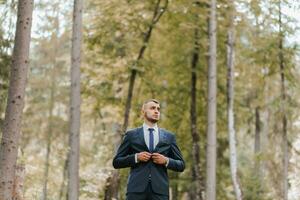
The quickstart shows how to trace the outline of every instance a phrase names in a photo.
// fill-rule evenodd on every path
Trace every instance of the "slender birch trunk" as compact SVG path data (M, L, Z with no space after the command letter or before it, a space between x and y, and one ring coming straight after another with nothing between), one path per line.
M71 63L71 86L70 109L70 134L69 141L70 147L69 151L68 168L68 200L78 200L79 196L79 158L80 136L80 82L80 75L81 53L82 27L82 14L83 4L82 0L74 0L73 21L72 40Z
M228 32L227 45L227 107L227 112L229 139L230 162L231 178L232 178L233 186L235 193L236 199L238 200L242 200L242 193L240 184L238 179L237 170L238 161L237 160L236 138L235 127L234 129L235 124L234 117L234 48L235 34L234 25L233 23L234 17L233 13L230 13L230 24ZM233 7L232 2L231 3L230 7ZM230 11L233 12L233 10Z
M207 169L206 178L206 200L216 200L216 151L217 147L216 145L217 141L216 134L216 110L217 80L217 54L216 50L217 46L216 32L216 28L217 23L216 18L216 0L211 0L210 3L209 31L209 48L208 83L208 112L207 116L208 120L207 129L207 153L206 158L207 162L206 171Z
M0 200L12 200L13 185L15 176L16 165L21 128L22 115L24 106L25 89L27 81L27 74L29 62L29 50L30 46L31 30L33 6L34 0L19 0L18 5L18 13L15 38L15 42L12 59L8 97L5 117L3 127L3 132L1 141L0 152Z

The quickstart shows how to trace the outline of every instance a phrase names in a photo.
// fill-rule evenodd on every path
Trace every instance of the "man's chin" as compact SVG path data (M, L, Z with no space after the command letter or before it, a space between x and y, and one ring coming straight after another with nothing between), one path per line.
M153 123L156 123L160 120L158 119L150 119L149 121Z

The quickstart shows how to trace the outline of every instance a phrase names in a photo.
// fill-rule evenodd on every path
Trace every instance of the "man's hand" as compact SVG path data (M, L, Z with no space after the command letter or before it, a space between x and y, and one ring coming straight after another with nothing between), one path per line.
M138 161L142 162L146 162L150 160L151 156L151 153L147 152L142 152L138 153L137 157Z
M153 153L152 155L152 159L155 164L159 164L164 165L167 163L167 158L164 156L158 153Z

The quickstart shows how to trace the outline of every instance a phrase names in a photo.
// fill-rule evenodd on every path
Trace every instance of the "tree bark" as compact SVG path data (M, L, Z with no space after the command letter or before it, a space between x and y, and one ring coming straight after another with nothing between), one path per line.
M70 109L70 133L69 142L70 146L68 164L68 195L68 200L77 200L79 197L79 157L80 135L80 75L81 53L82 27L82 12L83 4L82 0L74 0L73 21L72 40L71 63L71 86Z
M54 100L56 85L55 73L56 63L56 58L57 54L56 53L56 49L58 48L56 35L59 31L59 21L58 16L56 16L55 23L55 28L56 32L51 34L53 38L54 36L54 47L55 45L54 51L50 53L51 59L53 62L52 68L50 73L51 75L50 79L51 79L50 95L49 104L48 128L47 135L47 143L46 156L45 165L44 178L43 193L42 200L47 200L47 196L48 196L47 192L48 180L49 169L50 163L49 165L50 160L51 148L52 135L53 129L52 131L53 123L53 118ZM59 11L56 12L59 13Z
M178 194L178 183L176 181L173 183L172 192L172 200L178 200L179 199ZM174 180L178 179L178 173L172 173L172 178L176 179Z
M237 170L238 161L237 160L236 138L235 127L234 129L235 124L234 117L234 57L234 48L235 34L234 25L233 4L234 3L230 2L230 23L228 31L227 46L227 107L227 114L229 138L230 163L231 176L236 198L238 200L242 200L242 193L240 184L238 179Z
M257 178L260 178L261 172L261 164L259 156L261 152L261 136L260 115L260 108L257 106L255 109L255 140L254 145L255 163L255 173Z
M118 198L112 198L116 195L114 194L118 194L118 189L120 188L113 186L115 185L111 185L111 184L115 184L115 183L119 184L120 183L120 179L119 176L118 171L114 170L113 172L112 170L112 175L107 178L106 182L105 193L104 200L109 200L116 199Z
M137 58L133 67L132 67L129 81L129 85L126 103L125 108L124 119L123 126L118 131L118 135L119 139L117 141L119 142L115 145L119 146L120 144L121 138L122 136L125 132L128 126L129 118L134 87L136 77L138 70L138 66L139 62L143 57L145 51L148 45L149 41L151 37L152 31L155 25L159 20L166 10L168 5L168 0L165 0L163 6L160 6L161 2L161 0L157 0L154 11L153 18L143 39L143 43L142 47L141 47ZM105 191L105 198L113 199L119 199L118 194L120 178L119 177L119 171L111 173L113 177L106 179L110 182L107 182L108 186Z
M207 126L207 138L206 171L207 171L206 176L206 200L216 200L216 148L217 150L216 142L217 144L216 135L216 98L217 90L216 86L217 82L216 75L217 77L216 50L217 46L216 35L216 0L211 0L210 3L209 31L209 52L208 75L208 106L207 121L208 119Z
M202 200L202 193L204 189L203 186L203 179L201 175L200 166L201 168L200 159L199 134L197 130L197 116L196 103L197 105L196 98L196 91L197 75L196 70L197 72L197 66L199 58L199 28L197 25L194 31L194 48L192 57L191 68L191 98L190 115L191 125L192 147L192 158L193 156L192 173L193 189L190 191L191 195L194 200ZM197 12L196 17L198 14ZM195 18L198 19L198 17Z
M33 6L34 0L19 0L18 5L18 13L15 38L15 42L12 59L10 79L7 104L2 136L0 152L0 200L11 200L12 198L13 184L15 176L15 171L17 158L21 127L22 116L24 105L25 90L27 79L27 75L29 60L29 50L30 46L31 30Z
M15 172L16 170L15 176L13 190L12 200L24 200L24 193L23 189L25 176L25 166L23 165L18 165L17 164Z
M260 123L260 109L261 108L257 107L255 109L255 141L254 150L255 154L259 154L261 150L261 139L260 134L261 130Z
M52 127L53 125L52 121L53 115L54 99L55 83L55 75L54 77L52 72L52 78L51 76L52 81L50 90L50 94L49 111L48 122L47 141L46 157L45 164L44 178L43 193L42 200L47 200L47 188L48 182L49 166L51 150L52 131ZM53 68L52 70L54 70Z
M285 67L283 51L283 46L284 34L282 30L282 17L281 2L280 0L278 4L279 8L279 59L280 72L281 80L281 104L282 124L282 143L283 157L282 161L283 165L282 182L282 198L283 200L287 200L288 198L288 166L289 162L288 157L288 150L287 129L287 119L285 106L286 102L286 98L285 77Z
M59 195L59 200L66 199L63 197L65 197L67 192L66 189L65 185L68 169L67 170L68 164L68 157L67 157L64 163L63 172L63 176L61 185Z

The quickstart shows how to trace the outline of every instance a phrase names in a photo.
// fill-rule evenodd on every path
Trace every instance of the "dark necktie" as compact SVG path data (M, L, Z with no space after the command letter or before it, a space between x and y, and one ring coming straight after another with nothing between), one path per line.
M154 128L150 128L148 129L149 131L149 148L150 152L153 152L154 150Z

